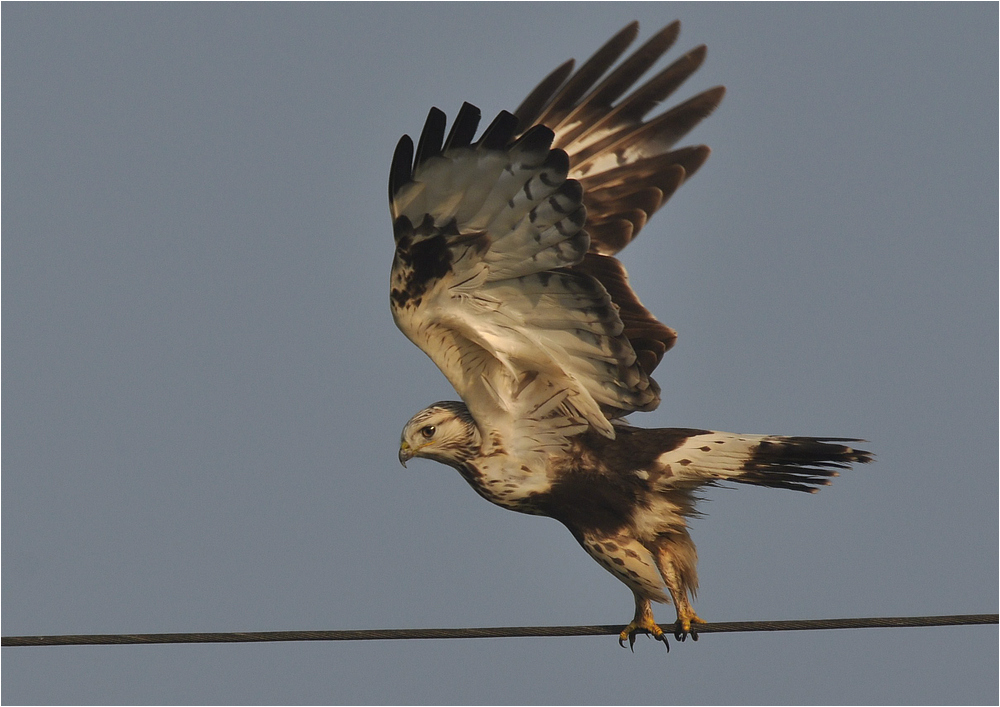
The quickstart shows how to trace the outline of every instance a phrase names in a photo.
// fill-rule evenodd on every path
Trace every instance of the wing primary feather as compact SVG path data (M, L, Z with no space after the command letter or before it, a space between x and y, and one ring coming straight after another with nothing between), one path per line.
M532 127L519 137L516 143L527 152L549 148L554 138L554 132L549 128L540 124Z
M552 102L550 109L558 110L573 103L592 87L597 80L614 64L638 36L639 24L636 20L627 25L603 45L585 62L580 67Z
M647 186L656 186L669 196L679 185L678 178L682 181L690 178L707 159L711 151L706 145L682 148L586 176L577 177L585 187L589 203L593 203L619 197ZM684 174L677 174L678 167Z
M676 106L662 115L645 124L643 137L651 137L661 143L672 144L683 137L702 120L712 113L724 97L725 89L722 85L707 90Z
M422 132L417 147L414 169L419 168L427 159L441 154L446 122L446 115L439 108L431 107Z
M664 152L696 126L700 121L709 115L721 101L725 93L724 86L718 86L701 93L644 124L632 131L623 131L616 133L601 141L576 153L574 169L584 176L592 169L595 162L604 156L646 145L653 146L659 151ZM625 161L619 156L618 163Z
M565 179L570 167L569 157L565 151L560 149L552 149L548 154L542 166L560 175L560 179ZM544 178L544 175L539 176Z
M586 228L591 240L591 250L598 253L609 255L616 253L621 250L632 240L634 233L634 225L627 220L620 219L616 220L607 220L587 224Z
M596 279L606 289L612 300L619 308L619 315L624 325L624 333L635 350L639 364L646 374L650 375L659 363L664 353L672 347L677 336L675 331L658 321L642 304L630 286L625 269L615 258L595 253L588 253L582 262L572 267L574 271L585 273Z
M392 159L388 189L390 205L394 197L403 186L412 180L413 144L412 139L407 135L403 135L398 142Z
M537 85L513 113L519 120L519 130L523 131L535 123L542 110L563 84L574 68L575 64L574 59L569 59L553 71Z
M665 53L672 47L680 33L680 21L674 21L664 27L624 61L594 90L593 95L603 105L609 105L624 93Z
M588 153L613 140L641 122L642 118L670 95L701 66L706 56L707 48L703 44L690 51L660 72L629 95L620 103L595 122L587 123L583 120L580 127L560 139L562 143L580 139L586 134L610 131L611 136L598 144L590 146ZM576 108L570 118L578 112L580 108ZM581 152L581 158L587 156Z
M481 113L479 108L465 101L459 112L444 144L444 151L454 148L466 147L470 145L481 118Z
M700 45L685 54L641 86L626 99L608 116L608 120L640 119L671 94L703 64L707 54L706 45Z
M570 125L577 116L583 116L584 112L591 108L607 108L633 85L674 43L679 35L680 27L679 21L674 21L663 28L642 46L625 60L612 72L563 119L562 123ZM567 143L575 136L571 133L560 140ZM631 103L634 94L622 104ZM582 120L581 127L585 127L588 121Z
M666 154L672 155L676 164L680 165L685 171L685 181L691 178L707 160L711 153L711 149L706 145L697 145L678 149Z
M605 72L624 52L638 35L639 24L636 20L622 29L607 42L589 59L577 71L551 100L538 119L538 123L559 123L562 119L560 113L573 105Z
M484 132L477 144L480 148L490 150L504 150L513 139L519 120L512 114L506 111L501 111Z
M634 181L628 181L604 188L590 188L585 185L586 193L585 203L588 208L588 214L595 220L605 218L630 200L632 195L651 189L658 191L660 195L659 199L651 214L662 205L668 196L672 195L684 180L686 171L678 165L672 164L647 177L636 169Z

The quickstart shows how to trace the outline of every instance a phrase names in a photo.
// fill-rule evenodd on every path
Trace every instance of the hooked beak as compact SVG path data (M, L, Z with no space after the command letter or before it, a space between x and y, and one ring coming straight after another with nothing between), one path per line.
M411 459L414 455L408 442L405 441L401 442L398 454L398 458L401 464L405 468L406 466L406 462Z

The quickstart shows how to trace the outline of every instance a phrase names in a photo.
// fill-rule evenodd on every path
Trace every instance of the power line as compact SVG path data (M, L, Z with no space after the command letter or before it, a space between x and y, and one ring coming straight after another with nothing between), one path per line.
M539 637L618 635L623 628L619 625L595 625L591 626L557 626L364 630L238 632L221 633L98 634L88 635L10 636L0 639L2 646L38 646L215 643L428 639ZM942 616L799 620L720 622L697 625L697 634L745 632L861 628L918 627L998 624L998 614L967 614ZM673 624L665 624L661 626L669 635L673 630Z

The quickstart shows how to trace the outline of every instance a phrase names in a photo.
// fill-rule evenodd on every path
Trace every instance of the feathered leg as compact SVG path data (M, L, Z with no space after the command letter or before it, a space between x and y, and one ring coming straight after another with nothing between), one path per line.
M661 563L660 569L676 608L677 618L674 633L675 638L680 641L684 641L689 633L694 640L698 640L698 636L691 623L705 623L695 612L688 599L687 592L673 563L668 560Z
M676 609L677 617L674 634L677 640L684 641L689 633L697 641L697 634L692 628L692 623L705 623L695 612L689 600L689 595L694 595L698 584L696 568L697 554L694 544L687 532L662 535L658 543L657 564Z

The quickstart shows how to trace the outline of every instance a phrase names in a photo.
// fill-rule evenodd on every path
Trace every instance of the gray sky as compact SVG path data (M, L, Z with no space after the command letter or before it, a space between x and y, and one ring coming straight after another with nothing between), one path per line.
M686 142L711 144L714 155L622 255L643 302L680 336L658 370L664 404L633 423L746 432L865 437L879 458L814 496L771 490L713 490L693 531L701 556L698 613L709 621L997 612L997 231L997 4L949 4L87 5L3 3L3 635L620 623L632 618L631 593L590 559L556 521L505 512L480 500L452 470L430 462L396 463L399 429L414 411L454 393L435 367L394 328L386 302L392 247L385 186L392 149L402 132L417 135L432 104L453 116L465 99L491 115L514 106L548 71L569 56L581 60L632 18L642 21L642 39L675 18L684 24L674 56L701 43L709 46L707 63L678 93L679 100L719 83L729 87L725 102ZM995 626L707 636L670 652L640 637L633 656L611 637L360 643L3 649L3 703L996 703L999 682Z

